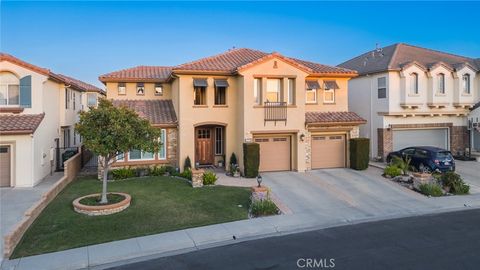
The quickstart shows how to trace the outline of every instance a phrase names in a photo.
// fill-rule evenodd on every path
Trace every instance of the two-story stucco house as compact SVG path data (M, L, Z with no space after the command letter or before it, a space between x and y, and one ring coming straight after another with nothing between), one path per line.
M356 72L343 68L333 67L284 56L278 53L267 53L256 50L242 48L230 50L220 54L173 67L157 66L139 66L102 75L98 78L106 85L108 98L118 105L126 105L134 109L142 116L150 120L153 125L162 129L164 147L157 153L149 153L133 150L121 156L114 166L136 165L171 164L182 168L187 155L198 166L218 166L226 163L233 152L238 156L239 164L243 168L242 144L247 141L260 143L260 171L296 170L303 171L318 168L341 167L348 166L348 138L358 137L358 126L366 122L354 113L348 112L348 80L356 76Z
M8 54L0 53L0 60L0 186L32 187L56 169L60 148L77 147L81 145L81 139L74 131L74 125L78 120L78 112L87 107L87 98L91 98L90 105L94 105L92 95L102 95L103 91L96 87L77 80L28 63Z
M371 157L385 158L388 153L409 146L435 146L450 150L455 154L465 151L468 146L467 116L471 107L479 100L480 74L480 64L471 58L399 43L366 53L340 64L339 67L348 68L358 71L359 76L349 81L349 109L367 120L367 124L360 128L360 136L371 138Z

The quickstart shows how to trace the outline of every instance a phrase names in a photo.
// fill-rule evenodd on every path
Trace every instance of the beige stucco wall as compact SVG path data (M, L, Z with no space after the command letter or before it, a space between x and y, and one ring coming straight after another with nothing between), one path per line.
M343 111L348 111L348 78L341 78L323 77L321 78L309 77L308 80L312 79L318 81L322 89L317 90L317 101L315 104L307 103L305 107L307 111L318 111L322 112ZM339 87L340 88L335 90L335 103L324 103L324 82L329 80L335 80ZM303 86L303 90L305 91L305 86Z
M19 187L29 187L33 186L35 176L34 175L35 168L34 167L34 153L33 138L29 135L2 135L0 138L0 145L9 145L11 150L11 185Z
M155 83L150 83L144 82L145 91L145 95L136 95L136 82L126 82L126 95L118 95L118 82L106 82L107 93L107 98L110 99L168 99L172 99L171 83L162 83L163 89L163 96L155 95L154 89ZM141 81L138 82L141 83Z

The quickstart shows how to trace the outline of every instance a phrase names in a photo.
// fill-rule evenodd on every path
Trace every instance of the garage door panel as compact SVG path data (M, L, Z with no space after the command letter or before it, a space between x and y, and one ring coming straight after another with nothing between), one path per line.
M282 137L276 136L274 137L269 137L255 138L254 141L260 145L260 164L259 171L265 172L266 171L283 171L291 169L291 162L290 137Z
M312 169L329 168L345 167L345 135L313 135L311 139L311 163Z
M395 151L403 149L407 147L416 146L433 146L449 150L448 149L448 129L413 129L397 130L393 130L393 150Z

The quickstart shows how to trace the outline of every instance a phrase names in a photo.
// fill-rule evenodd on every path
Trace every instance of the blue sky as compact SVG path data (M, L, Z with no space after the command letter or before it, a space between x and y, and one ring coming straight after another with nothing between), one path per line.
M374 48L376 43L385 46L398 42L402 42L472 57L480 57L480 28L478 20L480 2L229 2L15 2L1 1L1 50L14 55L29 62L101 86L97 79L100 74L138 65L175 65L218 53L233 47L249 47L269 52L276 51L285 55L331 65L335 65ZM468 14L462 18L454 15Z

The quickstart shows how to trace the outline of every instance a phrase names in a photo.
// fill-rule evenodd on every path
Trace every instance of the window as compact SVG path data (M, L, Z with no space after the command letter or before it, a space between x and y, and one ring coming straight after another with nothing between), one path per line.
M223 128L221 127L216 127L215 130L215 155L222 155L224 151L223 152L224 143L223 132Z
M118 95L126 95L126 83L121 83L123 82L119 83L118 84Z
M159 147L158 156L159 159L166 159L166 129L161 129L160 136L160 143L161 143Z
M288 85L287 100L287 104L289 105L293 105L295 101L295 80L293 79L288 79Z
M206 87L194 87L194 105L206 105Z
M324 91L323 102L326 103L334 103L335 101L335 90L330 84L326 84L325 82Z
M254 100L255 104L261 104L261 100L262 86L262 80L259 78L255 78L254 81Z
M125 159L124 152L117 152L116 159L116 161L121 161L119 162L125 161Z
M129 153L128 159L131 160L153 160L154 158L154 154L151 152L147 152L139 150L133 149L135 150L130 150Z
M68 109L69 109L70 105L70 96L71 94L69 89L67 88L65 88L65 108Z
M63 136L64 148L66 148L70 147L70 130L71 129L67 128L63 130Z
M19 85L11 84L1 84L0 87L0 105L19 105Z
M463 92L467 94L470 94L470 74L464 74L462 77L463 88Z
M93 106L93 107L97 106L97 94L95 93L88 93L87 96L87 106L89 107Z
M279 102L280 100L280 89L281 83L280 79L267 79L267 81L266 98L267 102Z
M215 105L226 105L226 87L223 87L215 86Z
M386 77L379 77L381 78L377 78L378 95L378 99L381 99L386 98L386 89L387 91L386 84Z
M76 140L77 134L75 130L74 129L73 136L73 143L74 147L77 143L76 141L78 140Z
M156 83L155 86L155 95L158 96L163 96L163 85L158 83Z
M445 75L442 73L441 73L437 75L437 93L441 94L445 94Z
M413 94L419 94L418 79L418 74L416 73L412 73L410 76L410 92Z
M307 89L306 92L306 103L317 103L317 89Z
M145 94L145 90L144 83L137 83L136 90L137 95L143 95Z
M73 110L76 110L76 95L75 91L72 91L73 99L72 97L73 101Z

